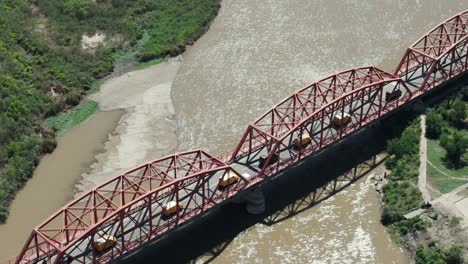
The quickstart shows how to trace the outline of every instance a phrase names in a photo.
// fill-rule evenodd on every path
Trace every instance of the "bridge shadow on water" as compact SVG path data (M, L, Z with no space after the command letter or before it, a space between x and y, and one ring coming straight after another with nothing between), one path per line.
M314 155L277 176L262 185L266 203L266 212L261 215L251 215L246 212L243 204L227 204L212 212L156 241L141 248L132 254L118 261L118 263L210 263L225 250L237 235L256 224L262 224L270 226L295 216L326 200L364 176L374 168L383 162L383 156L378 154L384 150L386 141L400 134L410 120L418 114L404 109L380 121L373 123L367 128L346 138L341 141ZM457 88L444 91L424 103L431 105L453 92ZM467 83L468 75L464 77L460 83Z
M237 204L229 203L212 212L156 241L145 246L128 256L118 261L118 263L209 263L222 253L239 233L257 224L262 224L270 226L290 218L324 201L362 177L383 161L381 153L385 146L386 140L401 133L407 122L414 115L407 111L401 111L345 139L310 157L265 183L262 187L265 196L266 206L266 212L261 215L251 215L246 212L244 204Z

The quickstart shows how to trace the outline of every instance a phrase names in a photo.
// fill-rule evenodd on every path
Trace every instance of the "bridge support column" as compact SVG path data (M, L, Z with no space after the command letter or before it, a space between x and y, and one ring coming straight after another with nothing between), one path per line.
M246 207L245 207L248 213L257 215L265 212L265 200L263 192L260 186L257 188L247 193L244 198L247 203L246 202Z
M426 112L426 107L424 103L420 98L418 101L416 101L413 105L413 109L411 109L417 113L421 113L421 114Z

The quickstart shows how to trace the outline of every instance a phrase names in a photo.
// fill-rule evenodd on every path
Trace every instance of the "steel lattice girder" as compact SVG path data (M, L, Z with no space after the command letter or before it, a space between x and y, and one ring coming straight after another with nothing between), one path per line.
M415 93L416 96L421 94L435 87L444 81L452 78L465 71L468 67L468 10L467 10L452 17L440 24L417 41L406 51L400 63L394 73L401 77Z
M98 232L108 221L122 221L127 217L132 218L129 214L129 208L141 206L158 204L161 209L158 195L166 199L173 198L178 202L187 203L181 214L177 214L177 219L198 208L203 210L208 206L219 200L220 195L230 196L234 190L248 184L247 180L227 165L204 151L196 150L165 157L137 167L109 180L87 193L74 200L35 229L30 236L19 257L16 262L22 263L43 258L48 262L55 263L65 256L75 260L74 252L70 253L66 251L86 236L103 236L109 233ZM221 176L232 171L237 174L241 180L226 190L216 190L204 189L206 184L217 185L220 179L213 176ZM150 208L153 217L162 212L156 208ZM191 187L202 188L202 195L197 188L197 192L187 192ZM187 197L196 197L200 195L199 201L191 199L187 201ZM125 228L122 224L120 234L124 234ZM121 248L126 249L125 242L123 238ZM154 232L149 236L154 239ZM178 219L177 224L182 223Z
M286 134L271 148L268 159L271 159L275 152L278 156L278 161L269 166L264 165L259 175L271 175L317 151L338 140L349 134L353 133L369 123L379 118L409 101L412 97L412 93L400 78L394 76L394 78L376 82L359 88L345 94L319 109L298 124ZM333 123L333 119L338 115L343 116L347 113L350 117L349 123L342 127L336 127ZM300 148L294 147L293 143L294 139L300 139L303 135L307 135L311 137L311 143ZM401 93L397 99L389 101L385 100L386 93L392 94Z
M364 87L375 86L381 85L385 82L398 80L399 78L391 74L374 67L362 67L344 71L328 77L311 84L299 90L283 100L248 127L232 156L231 160L237 157L241 157L251 153L261 148L266 147L270 151L272 146L276 143L280 142L282 136L289 134L300 124L309 118L319 110L334 102L343 96ZM411 91L403 84L405 98L411 95Z

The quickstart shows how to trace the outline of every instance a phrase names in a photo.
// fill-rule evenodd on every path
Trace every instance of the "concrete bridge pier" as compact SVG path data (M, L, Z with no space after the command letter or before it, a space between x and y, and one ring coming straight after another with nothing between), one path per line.
M246 193L246 194L231 201L231 203L238 204L245 204L246 211L251 214L257 215L265 212L265 198L261 187L258 187L254 189Z
M246 207L245 207L248 213L256 215L261 214L265 212L265 198L261 187L259 187L252 190L246 194L244 198L246 202Z
M417 113L418 113L422 114L426 112L426 106L422 100L420 99L418 100L413 104L413 108L412 110L416 112Z

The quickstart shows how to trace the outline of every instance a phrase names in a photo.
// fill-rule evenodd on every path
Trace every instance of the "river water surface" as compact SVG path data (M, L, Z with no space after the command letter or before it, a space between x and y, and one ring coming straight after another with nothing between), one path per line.
M104 110L125 109L128 114L113 112L104 118L97 116L63 136L56 151L42 160L33 178L15 199L8 222L0 227L0 261L17 253L32 228L73 197L75 189L84 190L125 169L174 151L200 148L219 154L235 147L248 124L280 100L301 87L318 79L345 69L360 66L375 65L389 71L395 68L405 49L425 32L451 15L468 8L468 2L456 0L339 0L316 0L310 1L288 0L224 0L219 14L206 34L184 53L180 60L159 65L141 72L108 81L108 85L95 98ZM367 175L339 193L312 207L273 225L255 224L240 232L215 259L213 263L408 263L409 259L389 238L380 224L378 200ZM195 262L207 262L203 251ZM174 145L176 126L178 146ZM315 175L322 175L319 168Z

